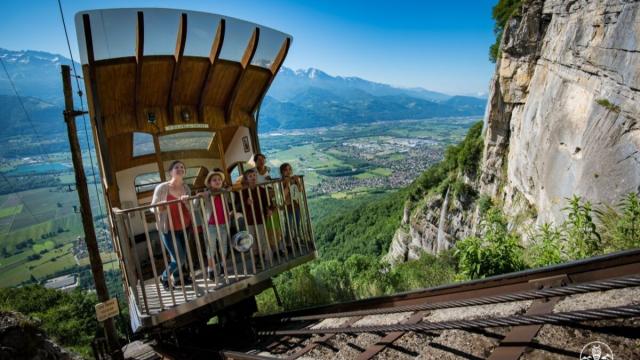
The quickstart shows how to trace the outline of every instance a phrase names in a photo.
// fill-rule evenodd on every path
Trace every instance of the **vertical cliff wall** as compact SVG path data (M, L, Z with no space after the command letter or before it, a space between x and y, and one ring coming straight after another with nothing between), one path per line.
M527 225L562 222L567 198L575 194L594 203L613 204L629 193L640 189L640 0L524 0L522 9L511 17L505 28L495 74L490 85L490 94L485 123L484 146L479 178L463 180L502 206L512 225L523 232ZM412 211L396 234L387 257L392 263L417 257L420 251L438 252L438 233L452 243L474 232L479 217L478 206L452 199L449 211L441 211L440 207L444 202L441 195L432 195L411 207ZM440 219L442 213L448 218Z
M561 209L566 205L565 198L576 194L596 203L613 203L627 193L640 190L640 53L640 2L628 0L581 1L570 0L525 1L520 17L511 18L506 28L502 43L502 52L493 81L486 124L485 144L480 185L481 191L504 200L505 212L513 216L533 207L537 222L559 222L563 216Z

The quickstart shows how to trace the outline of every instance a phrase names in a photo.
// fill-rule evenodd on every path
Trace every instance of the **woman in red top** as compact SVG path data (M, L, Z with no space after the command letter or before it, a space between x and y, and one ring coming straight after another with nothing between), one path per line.
M150 209L156 214L156 224L164 246L170 256L170 262L167 269L165 269L161 277L163 287L168 288L169 284L169 275L173 280L173 284L179 286L183 285L176 273L179 265L186 268L185 235L186 230L191 224L191 217L185 201L190 195L190 188L182 181L186 171L184 164L180 161L173 161L169 167L170 180L160 184L155 188L152 201L152 205L177 200L183 200L167 205L154 207ZM188 285L191 281L189 274L184 274L184 285Z

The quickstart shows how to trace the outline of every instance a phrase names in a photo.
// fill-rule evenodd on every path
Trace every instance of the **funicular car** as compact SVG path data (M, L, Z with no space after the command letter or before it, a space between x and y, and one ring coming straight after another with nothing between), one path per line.
M294 218L286 215L293 210L294 201L285 201L287 188L281 179L275 178L259 185L270 195L265 200L275 207L281 231L265 228L263 233L250 234L244 222L250 210L237 200L252 192L233 189L224 210L231 239L227 257L222 257L220 248L213 260L221 264L211 280L206 272L207 255L205 249L211 236L204 220L204 198L194 194L204 188L205 175L213 168L223 169L227 179L235 179L243 166L259 149L256 112L285 59L291 43L291 36L263 26L216 14L168 9L104 9L79 12L75 18L78 40L95 144L114 245L118 258L133 328L138 332L176 327L198 320L205 320L233 305L249 299L270 286L272 276L315 258L315 249L303 178ZM185 203L194 222L189 230L171 230L175 240L175 232L184 231L187 263L179 265L181 278L187 276L193 279L191 285L163 287L159 277L168 264L169 255L159 239L154 209L171 203L151 204L154 187L168 178L166 170L173 160L181 160L186 166L185 180L194 192ZM258 247L278 247L265 252ZM260 235L268 237L268 241L257 239Z

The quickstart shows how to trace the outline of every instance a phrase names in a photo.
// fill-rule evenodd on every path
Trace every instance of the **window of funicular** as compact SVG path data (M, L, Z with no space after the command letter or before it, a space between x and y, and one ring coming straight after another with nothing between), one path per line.
M162 182L159 172L151 172L139 175L134 179L135 190L137 194L154 190L157 185ZM193 186L196 179L197 179L199 172L201 172L204 167L200 166L187 167L183 180L188 186Z
M214 132L206 131L185 131L161 136L159 137L160 151L165 152L187 150L208 150L214 138L215 134Z
M159 172L150 172L152 173L147 173L139 175L134 179L134 182L136 193L140 193L154 190L155 186L161 182L161 178Z
M133 132L133 157L141 156L149 154L153 154L155 151L153 141L153 137L151 134L139 132Z

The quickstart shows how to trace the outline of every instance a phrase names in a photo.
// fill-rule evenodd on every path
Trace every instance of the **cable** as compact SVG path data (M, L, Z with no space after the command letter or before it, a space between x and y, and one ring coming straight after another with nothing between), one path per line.
M31 128L35 134L38 141L38 146L40 147L41 155L46 155L42 149L40 144L41 140L40 135L37 130L28 111L27 110L22 98L18 92L16 87L11 77L3 59L0 56L0 62L9 82L12 89L15 94L18 101L22 109Z
M40 135L37 130L27 109L12 79L3 59L0 57L0 62L9 82L12 89L15 94L18 101L24 113L29 124L37 139L36 143L40 151L40 155L49 157L48 153L45 152L42 147ZM21 202L31 217L37 222L37 219L26 203L19 194L17 191L13 194L15 194ZM16 188L4 173L0 172L0 174L4 180L12 188Z
M100 199L100 192L98 186L98 182L94 166L93 157L91 153L91 148L89 139L88 128L85 113L84 115L85 109L83 99L83 93L80 86L79 77L75 66L75 62L71 48L71 47L63 11L61 0L57 0L66 41L71 61L71 65L72 67L80 101L80 108L83 112L82 116L83 120L83 129L88 153L89 153L90 166L93 180L94 189L96 194L96 198L98 202L98 210L100 215L101 221L107 227L104 222L106 218L103 209L102 203ZM110 263L113 262L113 251L109 252Z
M625 306L583 310L535 315L515 315L503 317L435 322L425 323L370 326L304 329L294 330L263 330L258 332L258 336L287 335L300 335L346 333L352 334L361 333L424 331L484 328L546 324L563 325L576 322L609 319L635 317L640 316L640 305L628 305Z

